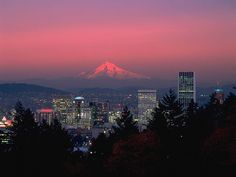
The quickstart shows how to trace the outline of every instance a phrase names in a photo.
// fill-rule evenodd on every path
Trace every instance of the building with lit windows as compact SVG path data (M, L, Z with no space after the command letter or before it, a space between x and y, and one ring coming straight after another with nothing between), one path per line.
M48 108L46 109L40 109L36 111L35 116L36 122L42 123L44 121L50 125L52 124L53 120L53 119L57 118L57 116L55 112L54 113L53 109L48 109Z
M154 108L157 107L157 91L155 90L138 90L138 121L140 130L141 130L145 129L148 123L148 120L152 118L152 116L151 114Z
M85 101L84 97L78 96L79 97L75 97L73 101L73 107L72 105L73 109L74 117L73 121L74 120L73 124L76 125L77 128L79 124L80 121L81 123L82 115L82 110L85 106Z
M110 111L109 114L109 118L108 116L109 122L109 123L114 124L116 124L116 120L120 118L121 117L121 113L123 112L119 111Z
M80 115L78 121L78 127L82 129L91 129L93 126L93 121L91 117L91 108L90 108L86 106L84 107L82 107L81 110Z
M189 103L193 100L195 103L196 101L196 88L195 73L193 72L179 72L178 79L178 99L181 104L182 104L184 109L186 109L189 105Z
M59 120L60 121L62 125L72 124L74 123L74 119L75 115L73 107L73 99L69 98L55 98L57 99L53 99L53 105L54 113L55 111L57 115Z
M92 112L91 113L92 118L94 126L96 127L100 127L101 126L105 123L108 123L109 121L109 115L110 105L108 101L106 102L90 102L89 107L90 107Z
M12 132L9 128L13 126L13 121L10 119L9 119L4 116L0 121L0 143L1 145L6 144L11 144L12 142Z

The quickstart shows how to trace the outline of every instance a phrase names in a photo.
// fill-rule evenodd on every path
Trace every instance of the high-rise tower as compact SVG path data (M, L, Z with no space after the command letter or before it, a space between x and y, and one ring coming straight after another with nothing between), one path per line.
M145 129L148 123L148 119L152 119L151 114L153 110L157 105L157 91L155 90L138 90L138 114L139 126L141 130Z
M193 72L179 72L178 79L178 99L181 104L182 104L184 109L186 109L189 105L189 103L193 100L195 103L196 101L196 88L195 73Z

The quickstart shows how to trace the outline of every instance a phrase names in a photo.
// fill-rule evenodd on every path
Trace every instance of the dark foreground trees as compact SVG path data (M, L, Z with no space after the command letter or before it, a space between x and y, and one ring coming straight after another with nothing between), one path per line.
M112 148L103 160L104 167L107 176L143 176L141 177L158 176L236 176L236 160L235 139L236 135L235 131L236 109L236 97L231 93L223 105L212 98L206 106L200 108L196 103L192 102L186 110L183 110L176 97L175 92L171 91L161 101L159 107L154 109L153 116L147 131L139 133L135 133L127 138L123 138L118 141L113 142Z
M8 147L8 153L5 153L6 159L1 163L7 164L6 170L2 171L4 175L13 176L49 176L62 175L65 173L64 168L64 164L69 152L71 145L70 138L57 120L54 120L50 126L44 122L40 125L35 122L33 113L28 109L24 108L21 103L17 103L15 108L16 112L15 114L13 127L11 129L12 134L11 138L13 143Z
M154 109L153 113L153 117L147 130L139 132L137 126L129 110L125 108L120 118L110 135L102 134L94 141L89 153L71 153L71 143L66 131L61 128L60 124L56 121L50 126L44 122L43 124L39 125L34 122L32 112L24 108L19 103L16 109L16 113L14 127L12 128L13 134L13 144L8 150L8 152L1 153L1 169L5 169L10 174L23 174L23 176L80 176L84 177L101 176L135 176L139 177L178 176L236 176L236 107L236 96L231 93L222 105L212 97L208 104L203 107L199 107L196 103L192 102L187 109L183 110L182 106L179 104L174 92L170 91L160 102L159 107Z

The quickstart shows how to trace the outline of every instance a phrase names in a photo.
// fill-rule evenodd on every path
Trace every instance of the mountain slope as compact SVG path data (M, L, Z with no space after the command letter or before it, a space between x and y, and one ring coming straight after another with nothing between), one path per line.
M52 107L52 102L53 98L61 97L61 96L65 97L70 96L70 93L68 92L52 88L46 87L30 84L15 83L12 83L8 84L0 84L0 118L1 116L1 112L7 112L14 107L14 106L17 101L21 101L26 108L30 108L34 110L41 108L48 108Z
M106 77L119 80L136 79L150 79L149 77L136 73L129 71L126 70L110 62L106 62L96 68L93 72L85 73L84 72L79 75L80 77L88 79L95 79L103 77Z
M67 92L60 90L52 88L36 85L31 84L17 83L8 83L6 84L0 84L0 93L5 94L19 94L25 92L41 93L54 94L67 94Z

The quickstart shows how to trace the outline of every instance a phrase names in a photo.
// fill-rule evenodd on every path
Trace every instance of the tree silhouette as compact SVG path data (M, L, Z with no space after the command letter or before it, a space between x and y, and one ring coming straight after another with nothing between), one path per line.
M198 104L194 102L193 98L189 104L188 108L187 109L187 116L190 120L190 121L195 118L198 112L198 108L199 108Z
M127 106L125 106L122 113L120 118L116 119L116 124L118 125L113 127L114 133L115 136L119 139L127 138L129 136L133 134L138 133L138 130L137 123L138 122L134 121L133 116L130 111L129 111Z
M223 104L224 110L223 119L224 117L224 123L219 126L216 127L210 135L210 136L206 137L206 139L203 148L202 148L207 160L208 164L207 168L211 168L214 169L212 177L213 175L224 176L235 176L236 172L235 168L236 164L236 153L235 149L236 145L235 138L236 140L236 117L235 119L236 111L236 97L234 94L230 93Z
M30 175L34 173L32 172L38 169L38 168L36 164L34 164L35 160L36 158L37 160L37 148L39 144L39 128L37 124L34 120L34 115L31 111L30 109L25 109L21 103L17 101L15 108L16 113L15 111L13 126L11 129L12 133L12 139L13 145L12 149L15 154L16 161L18 165L17 168L20 173L21 171L21 175Z
M158 107L154 109L153 113L151 114L153 115L152 119L149 120L149 128L154 129L157 131L165 130L167 128L169 129L178 127L182 127L184 124L184 114L182 106L178 101L177 97L174 91L172 90L170 90L168 94L166 94L160 102Z
M153 117L149 122L149 126L147 127L155 132L156 132L157 136L160 140L160 147L162 159L164 159L163 163L168 163L170 168L171 167L175 167L176 161L173 160L175 160L182 154L182 150L184 135L184 130L186 122L186 117L181 105L178 101L177 97L174 91L170 90L168 94L166 94L160 102L158 107L154 109L153 114L152 113Z
M11 129L13 133L13 138L12 138L15 150L17 151L24 152L29 152L37 146L38 137L39 133L39 128L37 124L34 120L34 115L31 111L30 109L25 109L21 103L19 102L18 102L15 107L15 111L16 111L14 118L13 126Z
M65 162L66 158L69 154L69 153L72 149L72 145L71 140L69 136L65 130L61 127L61 125L57 119L54 119L51 125L49 125L44 121L39 125L40 129L40 137L39 142L40 140L40 144L38 147L38 151L41 155L40 154L39 161L44 164L42 165L41 165L47 173L48 174L53 174L62 175L63 171L63 163Z
M111 131L109 135L101 134L95 139L93 141L92 146L90 149L90 150L93 154L93 156L95 156L98 158L102 158L106 157L111 154L112 148L114 143L115 143L122 139L126 139L131 135L132 135L139 132L138 131L137 122L133 120L133 116L132 115L128 109L128 107L125 107L122 113L120 118L116 119L117 125L115 126L113 126L113 131Z
M25 109L22 104L18 102L15 107L15 111L13 126L10 130L13 132L12 139L13 142L12 147L12 151L15 155L16 168L19 174L25 176L30 176L35 175L35 171L38 171L37 175L40 176L48 175L62 175L64 171L63 170L63 165L70 150L71 150L72 146L70 138L65 130L61 126L61 125L57 119L53 120L53 124L49 125L44 121L40 124L36 123L34 119L34 115L30 109Z

